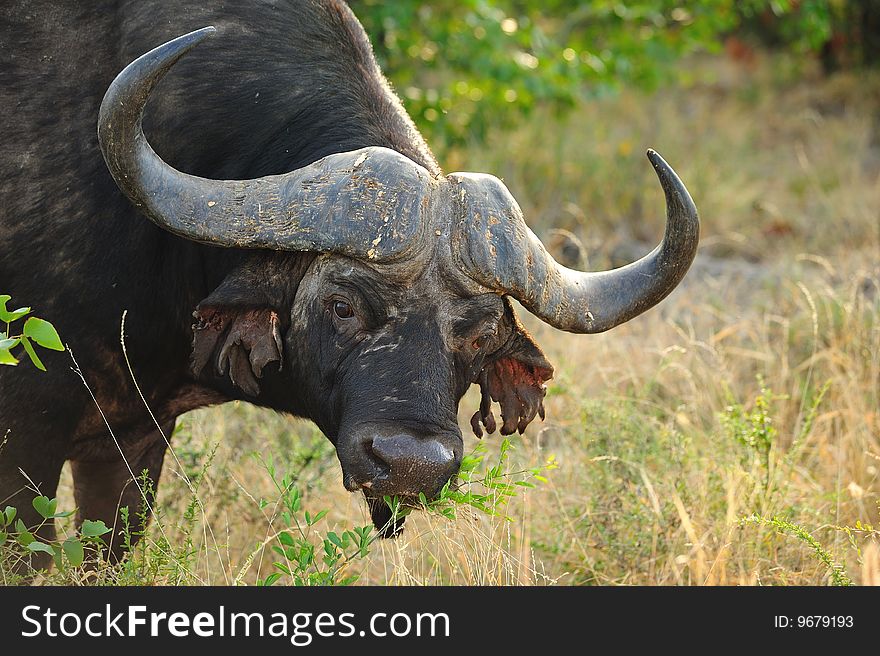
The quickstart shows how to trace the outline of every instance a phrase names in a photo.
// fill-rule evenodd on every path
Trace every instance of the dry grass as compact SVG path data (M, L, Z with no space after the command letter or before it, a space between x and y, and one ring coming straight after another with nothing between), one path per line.
M446 154L447 169L487 170L503 176L538 232L556 225L576 231L589 247L592 267L604 267L636 255L663 230L662 197L641 150L655 146L687 182L703 216L704 238L700 256L684 285L656 309L606 335L564 335L524 317L558 371L547 398L547 422L534 424L517 444L508 467L513 470L540 465L554 454L559 464L546 483L518 495L505 510L511 520L460 510L457 522L420 512L410 517L400 540L374 542L369 556L350 565L362 584L422 585L427 584L827 584L833 572L804 538L770 523L773 517L805 530L856 584L880 582L878 495L880 491L880 142L878 79L849 76L820 79L786 61L772 61L747 71L720 61L696 67L694 87L648 98L634 92L589 104L563 120L540 114L514 134L495 134L488 145ZM318 526L323 531L370 523L361 498L344 492L333 450L311 425L239 404L187 414L175 438L177 457L192 477L210 460L199 494L203 507L190 522L182 521L190 496L171 458L162 477L160 522L172 543L191 532L195 544L185 563L185 575L143 571L147 581L202 583L252 582L271 571L272 554L254 550L279 527L271 505L261 510L257 500L277 498L267 473L249 453L275 456L279 469L298 471L308 510L331 510ZM770 450L746 444L761 428L736 420L736 406L750 412L766 400ZM472 390L462 404L463 433L478 399ZM73 505L68 491L62 493L61 507ZM147 543L160 540L154 524ZM755 513L766 521L741 521Z

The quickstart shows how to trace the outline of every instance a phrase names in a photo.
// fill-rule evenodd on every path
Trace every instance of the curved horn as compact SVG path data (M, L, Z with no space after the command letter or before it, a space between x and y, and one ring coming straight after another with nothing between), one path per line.
M436 184L427 170L403 155L386 148L374 147L330 155L312 164L286 174L239 181L211 180L182 173L164 162L152 149L142 131L142 114L152 89L181 57L216 31L208 26L165 43L129 64L110 85L101 104L97 135L107 165L118 186L141 211L157 225L187 239L218 246L298 251L332 252L365 259L385 261L402 257L417 243L425 197Z
M651 253L628 265L614 270L595 272L582 272L569 269L557 263L526 224L519 207L503 183L493 176L474 174L454 174L448 177L460 185L461 223L456 233L464 243L452 251L461 269L482 285L516 298L531 312L553 327L576 333L599 333L614 327L651 308L671 292L684 276L695 256L699 238L699 218L691 196L678 176L659 154L650 149L647 153L666 196L667 221L664 239Z

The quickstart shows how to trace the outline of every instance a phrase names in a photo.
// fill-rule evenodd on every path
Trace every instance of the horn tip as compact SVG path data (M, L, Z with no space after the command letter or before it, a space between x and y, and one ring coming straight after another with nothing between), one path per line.
M205 39L211 37L217 32L217 27L210 25L193 31L174 40L179 41L191 47L200 43Z
M657 169L663 168L664 166L668 167L668 165L659 153L655 150L651 148L648 148L646 154L647 157L653 166Z
M215 27L210 25L180 36L158 47L155 51L170 51L174 52L176 56L174 61L185 54L208 38L213 36L218 31Z

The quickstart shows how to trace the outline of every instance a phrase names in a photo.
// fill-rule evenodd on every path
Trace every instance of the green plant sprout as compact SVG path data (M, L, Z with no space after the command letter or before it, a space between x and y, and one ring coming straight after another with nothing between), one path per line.
M20 352L17 357L12 351L21 346L35 367L43 372L47 370L35 351L34 344L50 350L61 351L65 349L54 326L48 321L32 316L25 321L19 334L13 334L12 324L23 318L32 312L31 307L22 307L11 311L7 310L7 303L11 300L11 296L3 294L0 298L0 322L5 323L5 330L0 331L0 365L16 366L20 360Z

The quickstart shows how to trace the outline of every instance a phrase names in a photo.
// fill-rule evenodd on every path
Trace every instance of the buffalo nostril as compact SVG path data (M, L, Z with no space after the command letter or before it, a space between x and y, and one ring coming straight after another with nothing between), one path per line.
M404 434L388 436L376 436L372 442L372 449L373 455L390 466L394 476L406 475L418 469L422 475L429 474L439 475L453 469L457 463L457 459L453 449L432 438L418 438Z
M432 498L457 472L461 461L461 436L454 432L412 433L406 429L367 425L353 435L353 439L343 443L344 449L340 449L340 460L346 463L345 469L350 472L351 488L345 476L346 488L353 492L355 488L361 490L369 497L379 498L385 496L415 497L422 493Z

